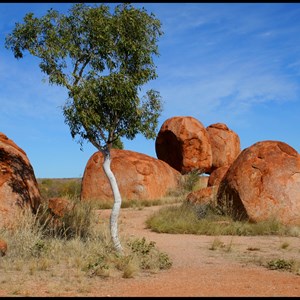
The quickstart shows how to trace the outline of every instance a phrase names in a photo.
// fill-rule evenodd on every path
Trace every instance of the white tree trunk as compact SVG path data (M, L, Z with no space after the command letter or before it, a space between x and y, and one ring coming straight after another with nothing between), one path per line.
M123 249L120 242L118 234L118 218L120 210L122 200L117 183L116 179L110 167L111 161L109 152L103 151L104 158L103 167L104 171L107 176L111 186L113 194L114 199L114 203L111 214L110 219L110 229L112 241L115 248L118 252L122 253Z

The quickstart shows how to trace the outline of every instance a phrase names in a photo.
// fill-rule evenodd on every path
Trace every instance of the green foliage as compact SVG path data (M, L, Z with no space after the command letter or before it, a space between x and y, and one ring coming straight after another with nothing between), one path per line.
M120 138L120 137L116 139L112 144L112 148L117 149L124 149L124 145Z
M155 242L151 241L147 243L145 238L143 237L143 238L134 240L129 242L128 244L133 254L134 255L138 257L140 262L140 268L143 269L153 269L158 267L160 269L169 269L172 265L172 263L169 257L166 253L162 252L160 252L156 249Z
M153 56L159 55L157 45L158 37L162 35L161 24L155 17L153 13L149 14L144 8L138 9L127 3L117 4L112 14L108 5L104 4L91 6L84 3L72 5L67 15L61 14L57 11L52 9L38 19L32 12L25 15L23 24L17 23L12 33L7 35L5 44L6 48L11 49L17 59L22 58L25 51L39 58L41 71L47 75L50 83L66 87L69 93L69 99L63 107L65 122L69 125L72 137L78 136L81 147L84 140L88 140L99 150L113 147L121 147L120 138L124 136L129 139L133 139L137 133L141 133L147 138L154 138L158 120L162 108L159 92L152 90L147 91L145 95L140 98L139 93L143 85L157 77Z
M155 247L155 242L152 241L148 243L147 244L145 239L144 236L141 240L137 239L132 242L129 244L133 253L138 253L143 255L148 254L152 251L151 250Z
M267 267L270 269L275 270L286 270L291 271L293 266L295 262L294 260L288 260L288 261L284 259L276 259L272 260L267 263Z

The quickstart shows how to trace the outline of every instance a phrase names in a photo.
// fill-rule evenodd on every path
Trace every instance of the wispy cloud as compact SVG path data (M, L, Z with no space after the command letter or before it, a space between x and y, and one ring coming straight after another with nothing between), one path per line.
M158 58L159 83L157 85L168 104L167 109L169 114L176 114L176 111L183 114L190 114L195 112L195 106L205 114L212 113L243 115L260 103L296 101L300 97L299 78L288 72L291 68L297 66L299 55L295 49L300 44L296 37L300 35L300 27L295 26L290 20L300 17L300 12L283 5L279 6L275 5L262 4L259 10L256 5L250 4L229 5L225 4L194 4L185 10L175 9L171 15L166 16L165 23L168 35L161 45L161 62ZM175 13L179 21L175 23ZM170 37L172 46L168 44ZM295 63L286 64L291 61ZM277 13L281 10L281 14Z

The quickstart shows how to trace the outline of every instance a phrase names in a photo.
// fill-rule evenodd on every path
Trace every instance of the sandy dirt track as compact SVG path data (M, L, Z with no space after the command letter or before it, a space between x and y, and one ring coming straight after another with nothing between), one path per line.
M232 236L201 236L186 234L161 234L149 231L145 226L145 220L150 215L162 207L156 206L139 209L129 208L121 210L119 218L119 229L121 239L131 237L144 238L148 241L154 241L159 249L169 255L173 263L171 269L152 274L144 274L131 278L109 277L105 279L97 276L93 277L70 275L67 281L61 281L59 276L37 276L33 277L29 275L21 283L19 278L10 277L4 278L0 273L0 296L55 296L134 297L138 296L147 297L167 296L172 297L183 296L187 297L194 296L218 297L233 296L300 296L300 276L287 271L271 270L256 263L262 258L267 259L291 259L296 258L299 262L300 250L300 238L293 237L265 236L246 237ZM99 210L100 221L108 222L111 210ZM217 240L222 247L212 247ZM288 247L281 247L284 243Z
M201 236L186 234L161 234L152 232L145 228L145 219L160 207L148 207L141 210L133 209L122 209L120 216L120 233L130 236L144 237L148 240L155 241L158 248L162 251L167 252L173 262L172 268L150 276L130 279L123 279L114 283L115 287L110 286L113 282L108 281L106 287L106 295L115 296L244 296L300 296L300 276L285 271L271 270L252 262L262 256L273 258L283 257L292 258L296 255L300 256L300 239L293 237L261 237ZM210 250L215 239L224 243L224 249ZM284 242L289 244L289 248L295 251L282 250L280 246ZM100 211L100 217L109 217L110 211ZM258 249L251 252L249 249Z

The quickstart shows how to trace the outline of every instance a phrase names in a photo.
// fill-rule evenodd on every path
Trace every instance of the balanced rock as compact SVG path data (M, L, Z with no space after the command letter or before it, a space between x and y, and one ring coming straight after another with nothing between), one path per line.
M214 170L221 167L226 166L230 166L239 154L241 152L240 145L240 141L239 137L235 132L228 128L226 124L220 123L209 125L206 129L209 135L212 153L212 167L210 173Z
M205 173L211 169L212 165L212 152L208 133L202 123L193 117L187 116L184 117L180 116L167 119L162 125L155 141L155 148L157 157L167 163L182 174L185 174L195 170Z
M15 213L20 211L20 209L27 208L31 209L33 213L36 212L41 200L40 192L38 186L34 173L34 171L25 152L4 134L0 132L0 227L8 224L13 220Z
M121 195L123 200L153 200L166 196L168 192L179 187L181 174L166 163L160 160L144 154L127 150L111 149L111 169L116 178ZM87 163L82 180L81 200L98 200L103 201L107 200L112 201L113 197L110 184L103 170L103 154L99 151L91 156Z
M297 151L287 144L279 141L260 141L243 150L230 167L220 183L217 198L218 206L229 213L236 219L248 219L249 221L256 222L272 219L276 219L283 224L300 224L300 156Z

